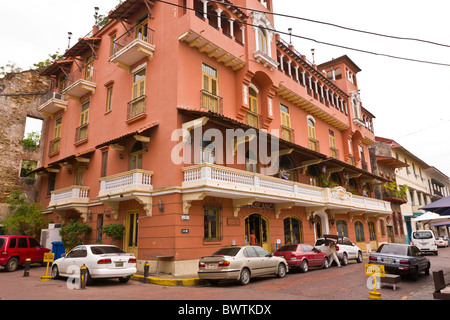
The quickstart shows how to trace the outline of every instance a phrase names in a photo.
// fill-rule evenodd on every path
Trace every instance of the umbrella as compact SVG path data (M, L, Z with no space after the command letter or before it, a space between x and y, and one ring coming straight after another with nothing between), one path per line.
M422 209L422 210L434 212L440 215L450 215L450 196L443 198L420 208L418 209Z
M441 222L450 221L450 216L446 216L444 217L438 214L431 212L425 212L425 213L418 217L411 220L415 222L420 222L424 224L427 224L431 222Z

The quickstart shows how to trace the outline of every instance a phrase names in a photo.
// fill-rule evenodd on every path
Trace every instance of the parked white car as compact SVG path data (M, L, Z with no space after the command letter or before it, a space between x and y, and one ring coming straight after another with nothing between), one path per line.
M438 255L438 246L437 248L436 240L434 234L431 230L417 230L412 233L412 244L419 248L422 252L431 252L435 254L436 255Z
M437 237L436 240L436 245L439 247L448 247L448 242L446 239L445 241L443 237Z
M130 277L137 272L135 255L124 252L121 248L111 245L97 245L81 245L76 247L69 252L53 262L51 273L53 279L60 277L71 277L77 269L85 265L87 269L87 285L92 284L92 279L105 278L118 278L121 283L127 283Z
M315 248L328 255L328 257L331 253L329 247L330 241L334 241L336 243L336 247L337 255L343 266L347 265L349 260L355 259L360 264L363 260L362 252L359 247L351 242L347 237L336 235L324 235L324 238L317 239L315 244Z

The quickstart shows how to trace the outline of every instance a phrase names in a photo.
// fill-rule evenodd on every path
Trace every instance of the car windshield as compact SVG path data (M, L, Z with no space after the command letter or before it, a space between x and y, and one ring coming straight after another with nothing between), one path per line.
M94 246L92 247L91 248L91 252L96 255L104 254L119 253L125 253L125 251L124 251L118 247L114 246Z
M385 245L380 246L377 251L379 253L393 254L398 255L408 255L408 248L407 246L403 246L395 245L383 244Z
M431 232L422 232L418 231L420 232L415 232L413 235L414 238L417 239L432 239L432 235Z
M281 247L275 252L291 251L296 251L297 249L297 245L285 245Z
M240 247L235 247L233 248L224 248L220 249L214 253L212 254L215 255L234 256L240 251Z

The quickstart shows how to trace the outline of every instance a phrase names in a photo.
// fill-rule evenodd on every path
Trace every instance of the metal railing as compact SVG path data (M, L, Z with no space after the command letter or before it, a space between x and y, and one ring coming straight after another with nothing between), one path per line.
M120 36L114 40L113 47L113 55L121 50L129 44L136 39L139 39L152 45L154 45L154 35L155 31L148 27L143 26L139 24L132 27Z

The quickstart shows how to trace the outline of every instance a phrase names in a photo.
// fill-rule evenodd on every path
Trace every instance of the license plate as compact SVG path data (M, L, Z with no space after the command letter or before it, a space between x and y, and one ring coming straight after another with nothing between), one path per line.
M391 259L384 259L383 261L386 263L393 263L393 260Z
M212 269L217 267L217 264L206 264L206 269Z
M117 267L123 267L123 264L125 263L121 262L116 262L115 265Z
M427 245L427 243L419 243L423 246Z

